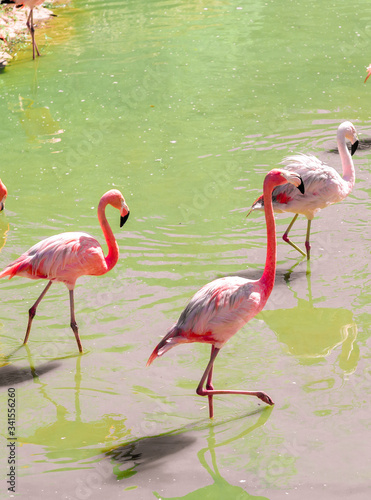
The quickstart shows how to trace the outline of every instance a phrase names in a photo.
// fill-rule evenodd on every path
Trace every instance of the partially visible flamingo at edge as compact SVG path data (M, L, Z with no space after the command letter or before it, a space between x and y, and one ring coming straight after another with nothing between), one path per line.
M277 187L273 191L272 196L274 212L279 213L290 212L296 214L282 237L284 241L288 243L309 260L311 247L309 239L310 239L311 222L316 214L322 209L332 204L342 201L352 191L355 181L355 171L352 156L358 148L358 136L354 126L351 122L347 121L340 124L337 133L337 144L343 171L343 177L333 168L323 163L314 156L301 154L286 157L281 163L285 169L291 172L296 172L302 177L305 187L305 194L300 194L289 184ZM308 220L305 244L306 252L290 240L288 235L299 214L305 215ZM265 201L263 195L254 202L248 215L255 210L264 210ZM351 154L346 145L346 139L351 142Z
M365 84L366 82L370 76L371 74L371 63L367 68L367 75L364 81Z
M29 31L31 35L32 40L33 52L33 59L35 59L35 52L40 57L40 53L37 46L35 39L35 33L34 35L35 30L33 20L33 9L36 7L41 5L46 0L0 0L0 3L4 3L15 4L20 6L24 6L29 8L29 13L26 17L26 24Z
M297 173L281 169L274 169L268 173L265 179L263 189L266 208L265 213L267 229L267 253L265 267L262 277L258 280L251 280L236 276L226 277L214 280L203 287L195 294L181 314L177 322L169 331L156 347L148 359L147 366L170 349L179 344L195 342L207 343L211 344L211 353L210 360L202 377L196 391L198 395L208 397L210 418L213 418L213 396L217 394L241 394L255 396L270 405L274 404L272 400L265 392L259 391L235 390L215 390L212 382L213 368L215 359L220 350L228 340L250 320L263 309L270 295L274 285L276 265L276 243L275 224L272 203L272 192L275 187L289 182L304 193L303 182Z
M103 195L98 206L98 219L108 247L108 254L105 258L103 250L97 240L88 234L81 232L68 232L49 237L39 242L0 272L0 278L7 276L11 278L16 275L34 279L47 279L49 282L29 311L29 318L24 343L27 343L31 328L32 321L36 313L36 309L54 281L63 282L69 289L71 326L76 339L79 351L83 351L74 312L74 289L77 278L84 275L103 275L115 266L119 257L119 248L105 214L105 209L108 204L119 210L121 215L120 228L124 225L129 216L129 209L120 191L113 189Z
M7 189L5 185L0 178L0 211L2 211L5 207L5 201L7 197Z

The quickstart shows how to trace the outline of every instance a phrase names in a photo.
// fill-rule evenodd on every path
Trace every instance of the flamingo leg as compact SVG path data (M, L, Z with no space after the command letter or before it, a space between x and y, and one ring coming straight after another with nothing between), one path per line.
M283 240L289 244L298 251L304 256L308 255L295 244L289 239L288 234L296 220L299 214L295 214L295 215L282 237Z
M27 23L26 23L31 35L33 47L33 59L35 59L35 49L39 57L40 55L35 39L35 35L34 33L35 31L33 21L33 8L31 8L30 11L29 15L27 19Z
M196 393L201 396L208 396L209 400L209 414L210 418L213 418L213 407L212 396L215 394L239 394L255 396L257 397L269 405L273 405L274 403L270 397L265 393L261 391L232 390L215 390L212 386L211 382L213 367L214 362L216 357L220 350L214 346L212 346L211 354L209 362L206 368L198 386L196 390ZM206 380L210 388L205 388L203 387Z
M206 385L206 389L209 390L213 390L214 388L212 382L213 368L213 364L212 364L207 377ZM209 409L209 414L210 418L213 418L213 395L209 393L208 397ZM213 352L216 348L212 345L211 352L212 356Z
M29 310L29 318L25 337L24 342L24 344L27 344L28 339L30 332L33 319L36 313L36 310L39 304L47 292L50 287L52 283L52 281L50 280L43 291L38 298L31 308Z
M305 244L306 249L307 253L307 260L310 260L310 252L311 246L309 241L311 226L311 221L312 220L308 219L307 230Z
M80 353L84 352L83 351L83 350L81 342L78 331L78 326L75 319L74 304L74 290L72 289L73 290L69 290L70 302L70 309L71 321L70 325L74 333L78 347Z

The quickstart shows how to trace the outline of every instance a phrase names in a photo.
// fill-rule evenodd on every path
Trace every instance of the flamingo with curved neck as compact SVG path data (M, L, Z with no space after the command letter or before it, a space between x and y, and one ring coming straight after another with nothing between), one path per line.
M148 359L147 366L174 346L185 343L198 342L211 344L211 353L210 360L202 377L196 391L200 396L208 396L209 404L209 417L213 418L213 394L241 394L255 396L270 405L274 405L272 399L265 393L261 391L231 390L215 390L212 384L212 377L215 358L225 343L250 320L263 309L274 286L276 263L276 242L275 225L272 202L272 192L275 187L283 184L290 183L304 193L304 188L301 178L297 173L275 168L267 174L263 185L264 200L266 204L265 214L267 230L267 253L265 267L262 277L258 280L251 280L236 276L226 277L214 280L203 287L195 294L181 314L177 322L169 331L156 347Z
M113 189L103 195L98 206L98 219L108 247L108 253L106 258L98 241L87 233L79 232L68 232L49 237L39 242L0 272L0 278L7 276L11 279L15 275L26 277L32 279L47 279L49 282L29 311L29 318L24 343L27 343L31 328L32 322L39 304L54 281L63 282L69 290L70 302L71 327L75 335L79 351L83 351L74 312L74 289L77 278L83 275L104 275L116 265L119 255L119 248L105 214L105 208L109 204L120 211L120 228L124 225L129 216L129 209L120 191Z
M315 157L302 154L286 157L282 162L287 170L298 173L302 177L305 187L305 194L298 193L293 186L287 185L276 187L272 194L273 208L276 213L290 212L295 214L282 238L309 260L311 246L309 240L312 220L320 210L332 204L342 201L352 191L355 181L355 171L352 156L358 148L358 139L356 130L353 124L348 121L340 124L337 131L337 143L343 171L343 177L333 168L323 163ZM308 221L305 244L306 252L290 240L288 235L299 214L305 215ZM262 194L254 203L249 213L255 210L264 210L265 200ZM351 142L351 154L346 145L346 139Z

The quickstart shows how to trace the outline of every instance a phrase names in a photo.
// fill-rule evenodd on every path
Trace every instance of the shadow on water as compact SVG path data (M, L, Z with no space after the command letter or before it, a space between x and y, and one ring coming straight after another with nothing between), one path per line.
M121 472L119 465L114 467L113 472L118 480L130 477L138 472L142 472L148 468L154 468L164 459L180 453L187 447L191 446L197 439L197 437L179 434L162 435L140 438L139 439L119 447L107 453L107 455L120 464L131 463L135 464Z
M275 281L275 287L282 285L286 281L287 283L287 277L290 276L290 281L298 279L308 274L309 270L301 270L303 269L298 270L292 275L294 268L303 262L307 257L303 257L290 268L289 270L285 269L276 268ZM236 276L251 280L259 280L262 276L263 272L263 268L261 269L250 269L238 271L233 273L229 273L218 276L219 277L223 277Z
M53 361L51 362L43 363L35 368L33 367L29 367L19 368L13 365L9 364L0 367L0 387L9 387L20 384L39 377L59 367L60 363Z
M156 498L171 500L178 498L193 500L201 498L221 500L232 498L236 500L253 499L269 500L265 497L250 495L244 488L232 485L220 475L215 449L243 439L247 435L265 424L273 411L273 407L265 407L257 411L224 421L216 424L208 420L188 425L162 435L144 437L110 450L106 454L114 465L113 471L115 476L114 480L126 479L136 474L144 473L148 469L155 469L157 474L162 462L166 464L166 460L182 453L186 447L190 446L199 440L200 431L208 429L207 446L197 452L197 456L201 465L211 477L214 482L210 485L199 488L183 496L171 497L165 497L153 491ZM229 424L245 419L249 422L254 415L259 415L258 420L233 437L217 443L214 434L224 433ZM206 455L209 451L211 461L211 465L209 465ZM130 464L128 468L121 470L122 465ZM196 431L198 435L191 435Z
M31 359L30 351L28 345L21 345L5 356L2 356L0 360L0 387L15 385L21 384L39 377L57 368L62 364L54 360L42 364L35 367ZM29 362L29 367L22 367L21 369L8 361L22 348L26 349L27 355Z
M358 151L368 150L371 149L371 138L365 138L359 140L359 144L357 150ZM339 154L338 148L334 148L332 149L331 149L327 152L334 154Z
M197 455L201 464L211 477L214 483L195 490L181 497L165 497L154 492L155 496L159 499L168 500L184 499L191 500L197 500L201 498L208 500L222 500L226 499L243 500L255 499L258 500L268 500L267 497L251 495L241 487L232 485L225 479L221 475L218 468L217 461L216 448L231 444L233 442L240 439L262 425L264 425L273 409L268 407L264 409L256 423L232 438L223 441L217 444L215 437L214 427L210 427L209 431L209 435L207 439L207 446L199 451ZM211 465L209 465L206 455L209 451Z
M290 355L295 356L302 364L309 364L318 363L328 356L332 351L341 346L341 352L338 357L339 367L347 374L351 374L356 370L360 354L356 341L358 330L351 311L341 308L327 308L315 307L312 296L310 272L307 272L308 300L298 298L297 293L293 293L298 302L296 307L288 309L265 310L258 315L276 334L279 341L286 346L286 350ZM290 289L291 274L287 273L285 280Z

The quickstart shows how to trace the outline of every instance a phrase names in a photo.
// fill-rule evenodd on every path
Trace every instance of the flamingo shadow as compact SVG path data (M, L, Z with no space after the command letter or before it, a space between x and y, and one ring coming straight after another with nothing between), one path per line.
M179 461L184 460L184 449L194 444L199 440L199 436L202 431L209 428L208 446L196 452L201 464L213 479L213 484L193 491L183 497L177 497L191 500L202 497L206 499L231 498L244 500L251 499L267 500L266 497L258 497L249 495L242 487L230 485L220 474L217 467L215 455L215 448L229 444L236 440L240 440L257 428L265 424L273 410L273 407L266 407L256 411L221 422L216 424L207 420L187 425L164 434L141 438L108 451L106 454L114 464L114 481L129 478L138 473L143 473L148 469L156 469L156 475L159 468L163 467L163 473L166 474L168 462L164 459L170 457L171 461L177 454ZM237 421L242 422L248 418L248 422L255 415L259 415L258 421L249 426L232 438L216 444L215 439L215 432L222 434L230 424ZM210 450L213 468L209 467L205 455ZM155 497L165 499L165 497L154 492ZM122 465L130 464L129 468L121 470ZM189 461L189 456L185 460ZM152 470L151 475L155 474ZM172 498L167 500L176 500Z
M275 285L276 287L281 285L285 282L296 280L301 278L306 275L310 274L310 269L305 256L298 261L288 270L277 267L275 277ZM217 277L231 277L236 276L247 279L252 280L257 280L261 278L263 271L262 269L249 269L245 270L241 270L234 273L229 273L220 275ZM299 269L293 274L294 269L304 261L307 265L306 269Z
M21 368L16 367L13 365L7 365L0 367L0 387L9 387L23 383L38 377L42 376L51 371L59 367L61 363L53 362L55 361L42 364L33 369L27 367Z

